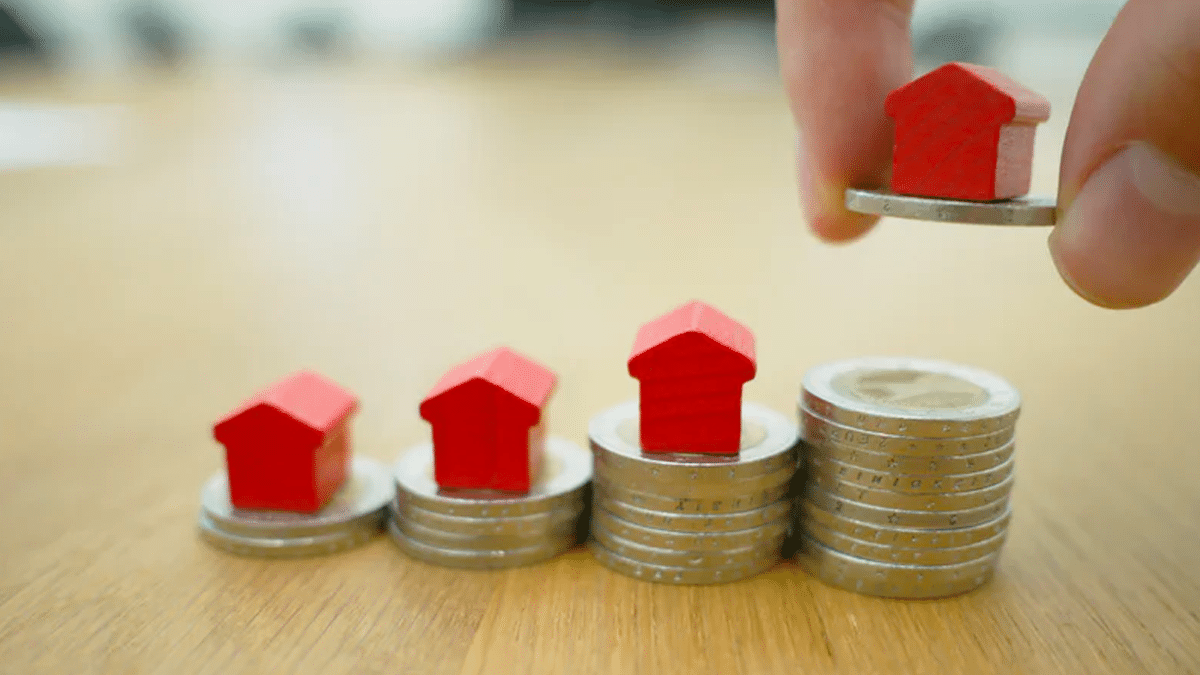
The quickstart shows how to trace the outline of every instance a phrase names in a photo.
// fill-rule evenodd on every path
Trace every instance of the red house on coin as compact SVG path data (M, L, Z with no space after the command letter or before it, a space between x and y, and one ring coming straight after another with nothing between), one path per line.
M487 352L453 368L441 378L420 405L420 416L432 425L435 480L440 488L487 489L518 493L528 492L537 474L544 448L544 428L543 411L556 385L557 376L545 367L505 347Z
M692 301L642 326L637 334L628 365L629 374L640 381L640 441L643 451L718 454L736 454L740 448L743 385L756 375L754 336L748 329L709 305Z
M323 508L345 482L351 458L350 422L358 407L357 399L341 387L313 372L300 372L281 381L246 402L214 426L214 438L224 446L231 502L238 509L261 509L313 513Z
M992 201L1025 195L1030 189L1035 127L1049 118L1050 102L991 68L963 63L949 63L891 92L885 100L885 111L896 123L891 189L893 193L963 200Z

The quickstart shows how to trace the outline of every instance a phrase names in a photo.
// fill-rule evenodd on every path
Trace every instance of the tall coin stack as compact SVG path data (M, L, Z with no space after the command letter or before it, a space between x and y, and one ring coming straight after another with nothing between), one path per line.
M396 495L390 506L389 535L406 554L428 563L446 567L494 569L534 564L549 559L570 549L581 537L579 530L585 516L592 471L592 453L561 437L546 437L543 463L538 479L527 494L511 495L482 490L440 490L434 479L433 444L421 445L403 454L395 464Z
M806 373L798 408L806 451L804 485L797 505L801 548L796 558L803 568L829 585L869 595L911 599L944 597L970 591L986 583L995 573L1010 519L1009 497L1013 483L1015 426L1020 410L1020 393L1004 379L979 369L933 360L894 358L864 358L828 363Z
M742 440L739 454L729 456L674 453L643 453L639 443L639 402L629 401L595 416L588 427L594 458L594 497L590 546L597 560L614 571L637 578L671 584L710 584L737 581L767 570L778 562L792 519L790 488L797 466L798 429L786 416L754 403L742 403Z

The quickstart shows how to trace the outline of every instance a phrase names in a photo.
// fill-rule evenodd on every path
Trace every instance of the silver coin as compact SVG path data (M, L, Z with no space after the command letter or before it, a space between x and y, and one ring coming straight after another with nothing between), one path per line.
M623 539L650 547L673 550L699 551L728 550L754 546L783 537L788 533L790 518L786 517L748 529L722 532L679 532L648 527L625 521L600 507L593 510L593 528L603 529Z
M803 499L819 508L863 523L888 527L909 528L950 529L977 526L995 519L1007 511L1009 507L1008 499L1004 498L982 507L958 511L918 511L878 507L835 495L810 485L804 490Z
M727 532L748 529L781 519L789 519L792 508L791 500L782 499L751 510L713 514L684 514L646 509L617 500L602 494L597 494L593 508L602 508L624 520L642 526L678 532Z
M786 496L793 488L792 481L751 493L739 494L731 494L719 497L701 498L677 498L631 490L622 486L614 485L598 477L593 486L596 495L644 509L670 514L688 514L719 515L754 510L776 502Z
M684 568L725 568L747 563L765 557L779 557L784 537L782 534L751 545L734 549L720 550L675 550L644 545L628 540L593 522L592 536L609 550L628 559L647 563Z
M578 500L550 511L519 516L485 517L453 516L423 509L396 499L388 506L397 520L407 519L426 527L438 530L445 533L471 536L492 535L510 535L519 537L533 535L551 530L564 524L578 521L585 507L581 494Z
M940 438L916 438L865 431L833 422L800 407L799 412L803 439L810 445L824 447L828 446L849 452L867 452L903 458L961 458L997 453L1006 448L1011 451L1015 434L1015 426L1005 427L984 435Z
M405 506L409 505L450 516L483 517L507 517L549 512L578 502L591 479L593 462L591 452L564 438L552 436L546 438L541 470L531 490L525 495L484 491L440 490L434 478L432 443L420 445L404 453L397 461L394 468L398 500Z
M589 424L589 436L596 458L598 474L601 467L616 482L635 480L643 484L657 484L680 490L683 485L703 484L720 486L728 482L757 479L796 467L799 433L796 425L784 415L756 403L744 402L742 406L741 444L737 455L723 455L684 453L643 453L639 439L639 402L635 400L620 404L593 417Z
M815 453L806 459L806 466L814 474L831 476L845 483L914 495L960 493L976 490L996 485L1012 476L1015 463L1011 458L1004 464L978 472L966 474L905 474L886 471L873 471L822 458Z
M402 533L394 521L389 521L387 530L394 542L409 556L426 563L446 567L470 569L501 569L534 564L548 560L570 549L575 543L574 534L558 539L549 539L535 546L522 548L484 551L453 549L431 546L415 540Z
M1020 395L1013 386L998 376L976 368L930 359L884 357L865 357L823 364L811 369L804 375L800 406L821 417L843 425L885 434L923 438L948 438L989 434L1014 425L1020 411Z
M730 494L747 494L773 489L792 480L797 470L796 466L785 466L771 473L743 479L720 481L709 480L699 481L683 481L673 484L663 482L645 474L639 478L627 473L618 475L610 474L607 466L598 460L595 465L595 475L597 480L612 484L618 484L627 490L677 499L705 499L720 498Z
M244 556L267 558L293 558L326 555L351 549L366 543L379 534L384 520L382 515L374 522L361 521L345 529L313 534L281 538L261 535L250 536L222 530L220 526L201 511L198 520L198 529L201 539L213 547L226 552Z
M800 527L803 534L835 551L859 558L904 565L931 566L962 564L999 552L1007 538L1007 531L1001 532L987 539L960 547L912 548L862 541L825 527L813 521L807 521Z
M412 520L401 518L393 518L393 522L402 533L415 542L438 548L487 552L498 550L508 550L535 547L551 540L559 540L574 533L578 525L578 521L566 521L540 532L517 535L513 534L493 534L467 535L456 533L448 533L422 524Z
M843 481L827 473L811 471L806 474L806 480L815 488L865 504L879 507L919 511L960 511L982 507L1008 498L1015 478L1010 476L1000 482L988 487L965 492L934 494L916 494L871 488Z
M859 540L881 545L911 548L950 548L969 545L992 537L1006 531L1011 518L1011 510L1005 510L999 517L976 526L948 529L908 528L888 527L860 522L819 508L803 499L797 504L798 519L801 524L815 523Z
M287 538L347 530L360 525L379 521L395 492L394 483L385 465L373 459L359 456L353 458L346 481L325 507L311 514L282 511L250 510L237 509L231 504L227 474L221 472L211 477L201 490L201 512L223 531L250 537Z
M1053 198L1041 196L1024 196L993 201L972 201L941 198L901 195L885 190L872 190L849 188L845 194L845 207L852 211L879 216L964 224L1038 227L1054 225L1056 220L1056 203Z
M978 454L955 457L943 456L911 457L870 452L865 450L853 449L826 442L818 444L804 444L804 455L809 458L827 458L836 462L869 470L905 473L972 473L1003 464L1013 457L1015 446L1012 442L993 451Z
M779 562L780 557L765 557L742 564L723 568L686 568L652 564L638 561L625 557L613 552L595 540L590 540L588 546L596 560L608 569L623 575L646 581L677 585L707 585L733 582L746 579L771 569Z
M944 566L924 566L902 565L865 560L837 552L801 534L801 547L796 559L800 567L827 585L866 595L902 599L926 599L950 597L976 589L992 578L999 561L999 554L993 554L971 562Z

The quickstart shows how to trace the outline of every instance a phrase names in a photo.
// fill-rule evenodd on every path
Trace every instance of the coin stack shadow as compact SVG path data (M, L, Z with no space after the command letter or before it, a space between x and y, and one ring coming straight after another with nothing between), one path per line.
M710 584L732 582L763 572L778 562L792 522L792 480L797 468L798 428L782 414L752 403L743 403L743 442L739 455L723 456L674 453L642 453L638 440L638 401L628 401L594 417L588 429L595 460L590 549L599 562L612 570L638 579L671 584Z
M483 569L495 569L535 564L560 555L586 537L586 520L590 501L591 457L586 450L564 439L552 436L547 438L545 458L541 476L528 495L509 495L488 491L439 490L433 478L432 444L421 446L401 456L395 465L396 495L390 504L389 535L407 555L427 563L447 567Z
M829 585L868 595L912 599L945 597L973 590L993 577L1011 518L1009 498L1013 483L1015 423L1019 412L1019 397L1011 385L985 372L941 362L889 359L860 359L816 368L806 376L799 406L804 452L804 483L797 501L800 566ZM983 393L972 405L940 410L936 404L917 411L846 399L831 383L853 369L897 382L915 374L957 378ZM937 401L938 391L918 392L928 401Z

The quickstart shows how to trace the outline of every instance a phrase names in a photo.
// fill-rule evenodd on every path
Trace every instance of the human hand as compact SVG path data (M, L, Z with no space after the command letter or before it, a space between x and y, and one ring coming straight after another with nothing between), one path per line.
M1195 0L1128 0L1101 43L1084 78L1069 123L1061 159L1058 197L1059 219L1049 238L1049 250L1062 277L1079 295L1098 306L1135 309L1170 296L1200 260L1200 3ZM886 94L913 79L909 24L914 0L777 0L777 34L781 65L793 116L799 129L798 172L805 215L818 236L828 241L850 241L868 232L878 218L846 211L843 200L846 187L884 187L890 167L893 126L883 111Z

